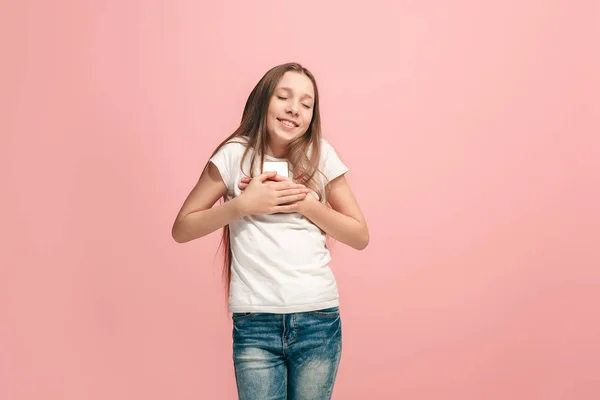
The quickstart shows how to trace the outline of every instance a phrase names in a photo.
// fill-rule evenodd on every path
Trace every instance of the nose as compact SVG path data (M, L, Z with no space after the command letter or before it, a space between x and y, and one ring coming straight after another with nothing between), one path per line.
M286 112L294 115L298 115L298 108L296 104L292 103L288 105L286 109Z

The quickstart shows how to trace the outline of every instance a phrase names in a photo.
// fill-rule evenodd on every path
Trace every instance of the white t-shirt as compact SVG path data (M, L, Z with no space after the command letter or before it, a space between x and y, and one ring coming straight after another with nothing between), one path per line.
M230 286L229 312L240 312L296 313L338 306L339 298L336 281L329 265L331 259L329 250L326 246L326 236L319 228L299 213L276 213L278 214L247 216L239 219L229 224L232 255L232 274ZM244 161L243 174L240 163L246 147L245 138L235 138L221 148L210 160L217 167L228 190L225 199L230 200L242 193L238 186L241 179L249 173L253 150L249 151ZM325 203L325 184L348 171L333 148L326 140L322 138L320 168L323 174L316 172L315 177L321 185L323 195L321 201ZM254 176L260 174L260 158L257 154L255 163ZM264 161L284 161L266 155Z

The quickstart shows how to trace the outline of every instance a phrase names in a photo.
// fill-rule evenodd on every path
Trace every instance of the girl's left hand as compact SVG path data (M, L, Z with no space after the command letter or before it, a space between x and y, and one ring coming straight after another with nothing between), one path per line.
M241 191L245 190L252 179L251 177L243 177L238 185L238 186ZM291 181L291 179L287 177L278 175L277 175L272 179L268 179L276 182L280 182Z
M318 203L318 200L313 196L309 194L302 200L298 201L298 206L297 212L304 215L304 209L310 206L310 203L313 203L313 200ZM239 189L243 192L245 190L252 179L251 177L243 177L238 185ZM273 179L269 179L278 182L290 181L291 179L287 177L278 175Z

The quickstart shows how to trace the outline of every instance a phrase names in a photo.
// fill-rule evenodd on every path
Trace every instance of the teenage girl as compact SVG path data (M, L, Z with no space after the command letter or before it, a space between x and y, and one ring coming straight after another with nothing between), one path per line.
M233 322L233 360L239 400L330 400L341 356L342 342L338 289L329 265L331 257L326 242L326 235L361 251L370 242L367 224L345 177L348 170L330 143L322 138L317 85L314 76L297 62L273 67L263 76L248 97L239 128L219 145L208 161L198 181L182 205L172 228L172 237L179 243L192 241L222 228L225 259L224 273L229 307ZM279 162L286 167L278 173L264 170L265 162ZM214 206L221 197L225 201Z

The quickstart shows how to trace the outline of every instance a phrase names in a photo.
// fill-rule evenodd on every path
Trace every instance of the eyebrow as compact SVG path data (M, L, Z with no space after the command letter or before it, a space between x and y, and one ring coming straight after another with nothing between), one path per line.
M289 92L293 92L293 90L291 88L287 87L280 87L276 89L281 89ZM302 96L302 98L306 97L310 99L314 99L313 98L311 95L307 94L306 94Z

